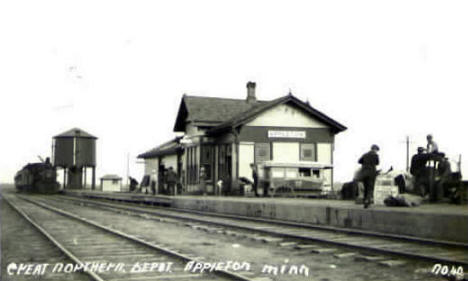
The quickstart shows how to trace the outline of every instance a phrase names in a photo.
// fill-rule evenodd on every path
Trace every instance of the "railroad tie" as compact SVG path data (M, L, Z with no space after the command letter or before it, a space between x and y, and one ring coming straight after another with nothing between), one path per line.
M288 247L297 245L297 242L282 242L278 244L280 245L278 246L283 247Z
M358 261L375 261L375 262L384 260L385 258L381 256L368 256L363 255L355 257L355 260Z
M342 253L334 254L334 257L339 258L345 258L352 257L356 255L356 253L352 252L348 252L346 253Z
M310 249L317 248L317 246L316 245L306 244L299 244L297 245L293 248L300 250L306 249Z
M315 248L310 250L312 251L310 252L320 254L332 253L337 251L337 249L331 248Z
M261 240L265 243L277 243L283 241L283 239L278 237L265 237Z
M274 280L268 277L256 277L258 278L253 278L252 281L272 281Z
M402 260L387 260L383 261L377 262L379 263L377 264L388 267L392 267L401 266L406 264L406 262Z

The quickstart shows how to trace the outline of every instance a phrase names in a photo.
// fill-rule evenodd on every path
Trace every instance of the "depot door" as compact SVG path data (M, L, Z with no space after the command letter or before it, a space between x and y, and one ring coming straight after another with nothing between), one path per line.
M226 184L230 183L231 179L232 171L232 145L230 144L222 144L218 146L218 179L223 180Z

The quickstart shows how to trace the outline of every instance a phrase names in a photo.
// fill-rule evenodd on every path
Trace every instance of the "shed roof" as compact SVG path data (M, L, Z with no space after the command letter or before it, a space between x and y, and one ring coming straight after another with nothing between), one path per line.
M56 138L64 138L73 137L90 138L96 139L98 138L94 136L79 128L74 128L57 135L53 137Z
M119 176L114 174L108 174L101 177L102 180L120 180L123 178Z
M177 137L173 139L160 145L141 154L136 157L145 159L158 157L161 156L175 154L180 150L182 149L182 147L179 142L179 140L183 137Z

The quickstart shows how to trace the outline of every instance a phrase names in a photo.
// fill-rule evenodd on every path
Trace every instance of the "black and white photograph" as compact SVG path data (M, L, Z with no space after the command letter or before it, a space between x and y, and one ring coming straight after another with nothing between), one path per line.
M97 281L210 280L264 281L288 280L339 281L409 281L468 280L468 130L464 128L468 103L468 1L342 1L311 1L117 0L113 1L5 0L0 2L0 241L0 279L8 281L49 280Z

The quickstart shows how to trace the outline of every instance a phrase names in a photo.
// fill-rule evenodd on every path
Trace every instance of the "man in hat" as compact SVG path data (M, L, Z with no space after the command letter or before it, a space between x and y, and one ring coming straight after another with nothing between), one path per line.
M451 177L452 173L451 166L449 159L443 155L440 160L438 164L437 171L436 185L431 192L430 197L431 201L436 202L443 198L445 193L446 185L448 185L450 182Z
M410 173L414 176L415 176L419 175L426 165L426 163L429 159L429 157L424 153L426 148L422 147L418 147L417 150L417 154L413 155L411 161Z
M429 176L426 166L427 163L431 158L430 154L425 153L425 148L421 147L418 147L417 154L413 155L411 162L410 172L414 177L414 192L422 196L423 196L428 192Z
M167 191L168 195L175 195L175 188L177 180L177 175L174 171L172 167L169 167L166 177L167 185Z
M378 151L381 149L375 144L371 146L371 150L360 157L358 163L362 165L360 173L359 180L363 182L364 186L364 208L368 208L373 198L373 194L375 182L377 174L376 166L380 165L379 164L379 160Z
M253 162L252 164L251 162L250 167L252 170L253 186L253 190L256 197L259 197L258 190L258 174L257 167Z

